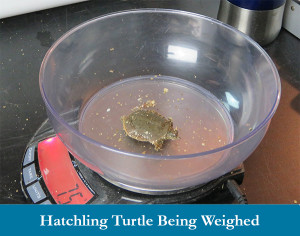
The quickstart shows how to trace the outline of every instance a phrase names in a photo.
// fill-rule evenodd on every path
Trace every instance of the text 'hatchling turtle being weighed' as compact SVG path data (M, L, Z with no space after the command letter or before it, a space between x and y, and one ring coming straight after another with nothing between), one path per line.
M155 111L142 109L137 109L127 116L122 116L121 119L123 123L123 128L128 136L139 141L149 142L155 146L155 150L161 150L164 140L174 140L178 138L178 133L177 129L174 129L172 120L164 117Z

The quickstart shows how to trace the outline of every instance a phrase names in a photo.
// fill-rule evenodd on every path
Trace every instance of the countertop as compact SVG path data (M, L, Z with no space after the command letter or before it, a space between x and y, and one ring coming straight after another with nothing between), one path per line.
M39 89L38 78L39 70L43 57L53 42L71 28L91 18L107 13L121 10L137 8L168 8L184 10L198 13L216 18L218 7L218 1L194 1L190 0L182 1L175 0L135 1L106 1L102 0L80 3L12 17L0 20L0 203L24 203L24 199L19 182L21 165L21 161L26 145L36 130L47 117ZM247 195L249 204L292 204L300 202L300 70L300 40L283 29L274 42L264 48L273 60L279 72L281 78L282 90L281 100L278 109L273 118L267 134L259 146L249 158L244 162L245 168L245 176L242 188Z

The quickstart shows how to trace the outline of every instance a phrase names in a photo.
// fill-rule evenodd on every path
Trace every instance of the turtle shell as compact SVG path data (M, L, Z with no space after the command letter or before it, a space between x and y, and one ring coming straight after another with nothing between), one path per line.
M128 136L139 141L144 141L152 143L155 147L156 150L162 149L161 148L164 140L171 139L173 140L178 138L178 133L177 129L174 129L172 120L164 117L155 111L151 110L139 109L126 116L122 116L121 119L123 123L123 128Z

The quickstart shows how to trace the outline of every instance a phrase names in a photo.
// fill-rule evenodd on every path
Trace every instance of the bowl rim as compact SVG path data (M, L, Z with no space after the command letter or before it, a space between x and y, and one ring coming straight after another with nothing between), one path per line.
M100 148L123 155L149 159L181 159L199 157L207 157L205 156L228 150L241 144L257 134L260 130L268 124L275 113L280 101L281 93L281 85L279 73L273 61L264 49L260 45L247 35L233 27L216 19L206 16L197 13L179 10L159 8L142 8L138 9L133 9L118 11L106 14L93 18L78 25L69 30L65 33L49 48L42 61L39 73L39 85L42 97L47 108L59 123L65 128L81 139L83 139L87 142ZM44 78L44 73L48 60L55 49L61 42L77 31L92 23L112 17L128 14L139 14L142 13L156 13L177 14L199 18L200 18L219 25L245 38L247 42L253 45L264 57L270 66L277 86L277 94L275 102L264 120L248 134L241 138L224 146L212 150L190 154L166 156L145 154L123 151L97 141L84 135L72 127L59 115L48 101L43 84ZM67 145L61 137L57 135L67 147L70 150Z

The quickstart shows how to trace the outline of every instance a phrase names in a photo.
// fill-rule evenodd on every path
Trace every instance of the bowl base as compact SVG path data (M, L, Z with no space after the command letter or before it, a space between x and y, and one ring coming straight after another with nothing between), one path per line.
M244 175L244 169L242 164L231 172L212 181L206 184L183 189L168 190L138 189L134 187L121 184L110 180L96 173L78 161L70 154L65 156L65 162L69 164L69 171L63 170L63 174L64 178L58 180L59 186L67 186L63 179L73 171L85 190L79 193L77 188L69 190L55 196L51 192L53 193L53 186L50 186L48 180L44 179L40 166L40 157L38 154L38 144L44 142L53 140L56 136L48 120L46 120L38 130L28 144L22 163L21 183L23 191L28 201L32 203L43 204L53 204L57 203L66 204L77 204L73 201L62 201L62 197L69 193L71 199L76 200L76 196L80 198L81 195L89 196L89 200L84 203L91 204L167 204L171 203L178 204L203 203L233 203L233 198L225 186L229 179L234 179L238 184L242 183ZM33 166L32 172L35 179L32 181L28 179L27 171ZM28 158L28 153L32 154L32 158ZM57 167L57 162L50 168ZM28 151L31 147L35 147L30 152ZM38 196L36 191L40 191ZM31 191L34 187L35 191ZM39 195L40 199L37 198Z

